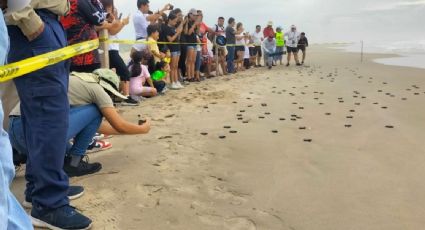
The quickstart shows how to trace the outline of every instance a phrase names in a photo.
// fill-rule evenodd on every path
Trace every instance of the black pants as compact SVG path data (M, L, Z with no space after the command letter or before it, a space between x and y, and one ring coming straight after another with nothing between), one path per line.
M130 73L124 61L120 55L118 50L110 50L109 53L110 68L115 68L116 70L117 75L119 76L121 81L130 81Z

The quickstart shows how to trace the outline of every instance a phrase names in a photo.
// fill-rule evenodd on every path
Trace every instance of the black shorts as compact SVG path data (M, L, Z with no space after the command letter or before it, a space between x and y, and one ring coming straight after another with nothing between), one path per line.
M262 57L262 50L261 46L254 46L256 47L252 47L248 48L250 49L250 56L255 56L259 55L257 56Z
M119 51L115 50L111 50L109 51L110 69L115 68L116 70L117 75L119 76L121 81L130 81L130 73L125 63L119 54Z
M301 52L305 52L306 48L303 44L302 46L298 46L297 49L303 51Z
M235 47L235 51L238 52L240 52L245 51L245 47L242 45L238 45Z
M294 47L289 47L288 45L287 50L287 52L290 53L298 53L298 48Z

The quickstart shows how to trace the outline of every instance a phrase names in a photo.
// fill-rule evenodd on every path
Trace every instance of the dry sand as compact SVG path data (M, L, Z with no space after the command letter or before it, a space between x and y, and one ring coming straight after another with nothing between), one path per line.
M114 149L91 155L91 161L100 161L104 166L103 173L71 180L72 184L85 185L86 195L72 204L94 219L94 229L153 229L251 230L258 229L295 230L422 229L425 225L425 185L422 181L425 175L425 108L425 70L386 66L370 62L384 55L367 55L365 63L361 64L358 54L343 53L320 45L309 48L309 60L304 67L276 67L271 72L264 68L252 70L230 77L224 77L188 86L185 90L172 92L144 102L137 108L120 108L125 117L136 122L138 113L153 118L153 126L150 135L115 137L111 139ZM22 200L23 178L19 177L13 188ZM309 138L313 142L303 142Z

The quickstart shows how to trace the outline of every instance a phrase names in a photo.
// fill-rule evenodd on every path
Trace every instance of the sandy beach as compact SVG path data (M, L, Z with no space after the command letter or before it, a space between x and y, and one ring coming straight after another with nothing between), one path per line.
M378 230L422 229L425 225L425 184L421 182L425 174L425 107L425 70L381 65L371 60L389 55L366 54L364 63L360 63L360 54L343 52L323 46L312 46L308 51L308 60L305 66L277 67L270 71L265 68L250 70L228 77L222 77L192 84L185 89L144 101L138 108L120 107L123 116L137 123L137 114L154 119L151 133L147 135L114 137L111 141L114 146L111 150L90 155L91 160L103 163L102 173L70 180L72 184L86 186L86 195L71 203L94 220L94 229L181 230L195 229L210 230L342 230ZM21 171L12 188L19 199L23 199L24 179Z

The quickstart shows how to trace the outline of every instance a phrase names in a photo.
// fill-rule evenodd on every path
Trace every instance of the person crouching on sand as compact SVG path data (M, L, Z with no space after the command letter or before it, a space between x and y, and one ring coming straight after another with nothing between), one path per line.
M268 69L272 69L273 61L276 51L276 41L274 37L275 36L269 36L263 43L263 48L265 57L266 57Z

